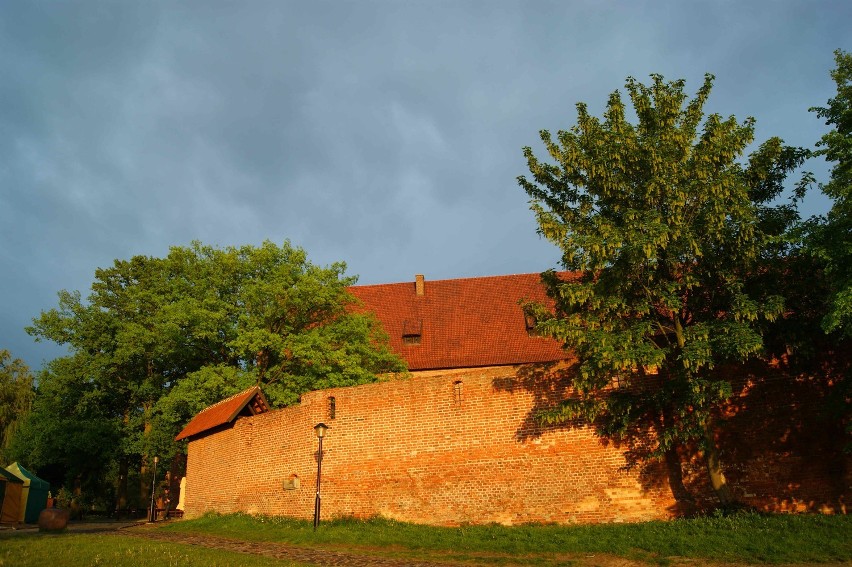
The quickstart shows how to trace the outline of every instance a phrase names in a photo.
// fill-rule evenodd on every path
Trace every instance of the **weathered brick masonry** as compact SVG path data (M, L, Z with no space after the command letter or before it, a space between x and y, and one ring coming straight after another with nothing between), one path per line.
M831 359L836 366L805 372L797 371L777 361L770 364L757 361L734 369L728 377L734 388L734 395L720 417L718 443L721 449L727 478L738 501L764 511L779 512L804 512L847 513L852 495L852 456L843 450L849 439L836 413L831 411L829 399L839 385L837 372L843 372L838 356L827 353L824 358ZM706 500L713 494L706 485L706 475L703 466L694 462L690 476L693 492Z
M565 384L553 383L524 366L416 373L412 378L305 394L300 405L245 418L193 438L188 448L186 515L195 517L207 511L260 513L308 518L313 514L317 441L312 427L320 421L330 425L324 444L322 517L381 515L413 522L445 524L461 523L578 522L629 521L671 517L677 510L662 466L625 471L623 450L600 440L589 427L573 425L538 429L531 414L565 394ZM806 380L781 375L765 377L756 386L745 376L731 405L720 442L731 486L738 500L766 511L813 511L845 513L852 481L848 455L842 455L840 426L820 419L820 388ZM701 463L685 467L687 483L702 505L712 498ZM285 491L283 484L298 476L300 488ZM335 398L335 418L329 415L329 397Z
M537 391L517 375L516 367L493 367L480 369L421 373L408 379L305 394L300 405L236 420L232 426L196 438L189 444L187 478L186 514L194 517L209 510L312 517L315 491L317 441L312 427L321 420L332 427L325 435L322 486L322 518L350 515L364 517L376 515L422 523L498 522L502 523L631 521L666 517L673 500L664 485L644 486L639 473L623 471L624 457L618 449L606 446L587 428L564 428L539 432L531 422L530 413L543 399L553 397L555 385L542 382ZM297 474L301 487L287 491L281 486ZM335 419L329 417L329 397L335 397Z

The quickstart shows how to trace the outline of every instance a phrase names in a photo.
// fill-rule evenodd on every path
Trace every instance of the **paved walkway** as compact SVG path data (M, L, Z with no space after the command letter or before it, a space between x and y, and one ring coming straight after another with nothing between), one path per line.
M66 531L72 533L87 533L110 532L120 529L143 525L145 524L145 520L129 520L125 521L105 520L103 521L73 521L69 522ZM40 528L35 524L17 524L0 526L0 532L7 534L27 534L38 533Z
M112 532L117 534L175 543L201 546L203 547L264 556L322 566L337 567L448 567L462 564L446 562L437 563L403 559L393 559L367 556L335 551L309 548L278 543L240 541L208 535L187 534L140 528L133 528Z

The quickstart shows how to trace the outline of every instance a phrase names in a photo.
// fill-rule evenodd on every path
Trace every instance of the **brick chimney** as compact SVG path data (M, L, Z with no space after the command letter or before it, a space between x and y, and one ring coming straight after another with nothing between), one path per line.
M416 274L415 277L415 286L416 296L425 296L425 283L423 274Z

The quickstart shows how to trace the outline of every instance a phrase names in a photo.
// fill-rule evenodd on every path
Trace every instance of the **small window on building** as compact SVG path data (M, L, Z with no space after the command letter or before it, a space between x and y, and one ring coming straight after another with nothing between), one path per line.
M422 320L417 320L405 320L403 323L403 331L402 336L404 344L409 345L421 344L422 332Z
M328 418L332 420L336 418L336 397L328 397Z
M463 397L463 385L462 381L458 380L453 383L453 402L454 406L458 407L462 407Z
M536 326L538 322L534 314L530 313L525 313L525 325L528 336L538 336L538 332L536 330Z

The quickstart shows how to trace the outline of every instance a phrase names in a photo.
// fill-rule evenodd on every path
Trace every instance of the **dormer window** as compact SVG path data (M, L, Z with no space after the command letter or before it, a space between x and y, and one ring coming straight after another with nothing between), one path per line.
M538 332L536 330L537 320L534 314L530 313L525 313L525 325L528 336L538 336Z
M415 345L421 343L422 331L422 320L416 319L418 320L405 320L403 323L403 334L402 332L403 343L407 345Z

